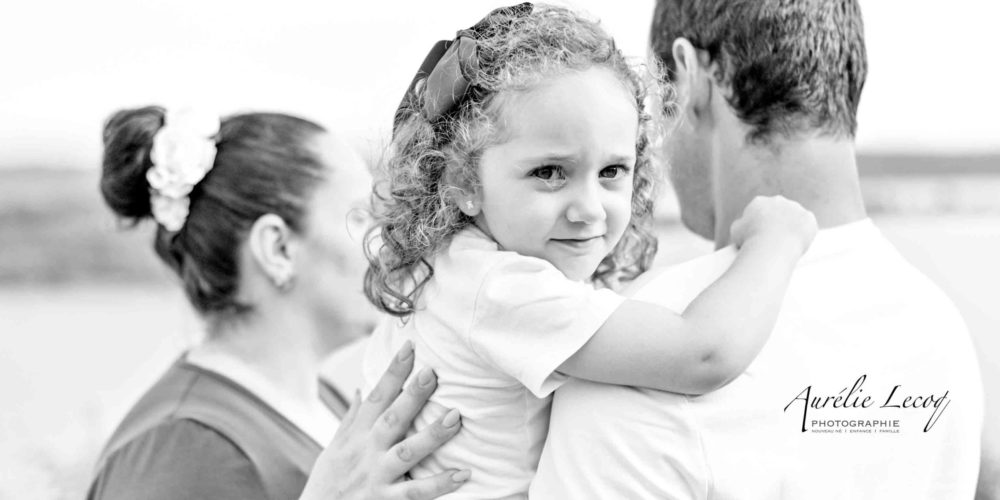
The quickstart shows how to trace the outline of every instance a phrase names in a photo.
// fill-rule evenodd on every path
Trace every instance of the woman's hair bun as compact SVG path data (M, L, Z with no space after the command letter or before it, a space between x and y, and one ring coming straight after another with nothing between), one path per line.
M164 123L165 109L154 105L140 108L121 110L110 116L104 125L103 136L104 149L100 187L104 200L115 213L122 217L137 220L151 216L149 186L145 175L151 166L150 155L154 136Z

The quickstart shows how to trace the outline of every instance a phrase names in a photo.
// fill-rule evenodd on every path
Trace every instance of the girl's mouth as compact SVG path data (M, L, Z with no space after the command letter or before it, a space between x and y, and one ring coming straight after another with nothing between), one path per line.
M602 238L601 236L592 236L594 237L582 238L568 238L552 239L551 241L570 248L578 250L588 250L592 247L600 242Z

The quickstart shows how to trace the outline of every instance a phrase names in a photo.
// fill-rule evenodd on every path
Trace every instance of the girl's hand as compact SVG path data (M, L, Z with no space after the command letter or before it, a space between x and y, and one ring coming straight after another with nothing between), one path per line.
M429 369L422 370L404 392L401 388L414 367L413 345L408 341L395 357L384 375L365 401L357 395L331 443L317 460L300 500L319 500L432 499L456 490L470 478L470 471L453 469L430 477L408 481L403 477L411 468L454 436L462 426L457 410L453 409L432 425L406 439L402 439L413 420L426 403L436 387L436 375Z
M797 255L803 254L809 247L817 232L817 223L814 215L796 202L780 196L763 197L759 196L753 199L745 209L742 216L734 222L731 228L731 240L739 249L749 241L756 238L786 241L797 246Z

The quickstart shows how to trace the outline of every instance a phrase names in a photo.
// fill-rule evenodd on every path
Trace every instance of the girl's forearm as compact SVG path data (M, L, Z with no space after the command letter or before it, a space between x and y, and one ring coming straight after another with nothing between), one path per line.
M691 329L691 334L699 339L703 354L698 361L701 365L697 371L707 377L704 386L710 390L723 386L744 371L763 347L775 325L795 266L802 254L801 244L786 238L756 237L745 242L732 266L717 280L694 299L682 314L685 327Z
M795 264L801 253L801 248L780 239L759 239L746 242L730 269L697 297L682 314L654 304L627 299L584 346L559 367L558 371L574 377L610 384L635 386L692 395L703 394L721 387L743 372L761 349L774 325Z

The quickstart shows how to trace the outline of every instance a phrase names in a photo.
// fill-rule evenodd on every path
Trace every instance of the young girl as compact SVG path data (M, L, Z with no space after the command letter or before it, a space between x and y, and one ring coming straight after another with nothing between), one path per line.
M607 288L622 280L631 279L647 269L657 244L648 229L652 213L654 173L649 156L652 123L643 106L648 90L639 71L629 66L610 38L597 24L559 7L525 4L495 11L477 25L431 51L397 113L391 153L386 164L387 189L379 192L378 230L365 282L368 299L392 316L375 331L365 361L366 378L372 380L406 341L414 343L417 363L436 372L440 386L414 425L419 430L452 408L462 411L463 432L411 471L418 478L455 467L472 469L472 478L457 494L464 498L525 497L546 435L551 394L569 377L698 395L717 389L744 371L772 330L792 269L816 231L814 217L796 204L780 198L755 200L731 230L740 254L731 268L681 315L657 306L624 298Z

